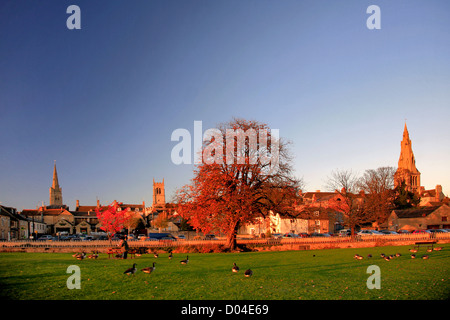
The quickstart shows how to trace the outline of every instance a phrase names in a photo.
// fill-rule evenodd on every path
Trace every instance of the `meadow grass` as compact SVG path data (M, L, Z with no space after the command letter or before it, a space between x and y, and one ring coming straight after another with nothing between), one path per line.
M86 259L78 262L70 253L0 253L0 294L3 299L24 300L162 300L328 300L377 300L381 299L396 300L440 300L449 298L450 288L449 276L450 246L442 244L443 250L429 253L421 248L416 259L411 259L409 250L412 246L296 251L282 251L264 252L189 254L189 264L181 265L179 261L186 258L186 254L176 254L172 260L168 260L168 254L161 254L158 258L148 255L126 260L109 259L104 253L96 260ZM65 273L70 265L78 265L81 271L81 289L68 290L66 282L71 274ZM381 273L381 289L368 289L366 283L369 276L366 269L371 265L379 265ZM136 261L138 272L133 277L122 273ZM398 253L403 255L388 262L379 257L381 253L388 255ZM156 261L156 270L151 274L143 274L140 269L150 266ZM239 273L230 272L234 261L241 269ZM244 277L244 271L250 267L254 273L250 278ZM354 260L355 253L363 256L364 260ZM425 254L430 255L428 261L419 258ZM372 254L373 258L367 258L367 254Z

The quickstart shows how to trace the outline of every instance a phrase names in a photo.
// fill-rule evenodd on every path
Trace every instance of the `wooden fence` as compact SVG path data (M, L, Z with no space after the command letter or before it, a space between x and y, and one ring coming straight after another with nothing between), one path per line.
M387 244L390 242L412 241L443 240L450 240L450 233L439 232L430 234L426 233L369 236L323 237L296 238L266 239L237 239L237 244L262 245L305 245L324 244L337 245L346 243L365 242L382 242ZM119 244L119 240L112 241L106 240L76 241L44 241L22 240L15 240L13 241L4 241L0 242L0 249L17 248L86 248L90 249L115 247ZM226 240L167 240L147 241L144 240L140 241L128 241L129 247L167 247L190 246L201 246L224 245Z

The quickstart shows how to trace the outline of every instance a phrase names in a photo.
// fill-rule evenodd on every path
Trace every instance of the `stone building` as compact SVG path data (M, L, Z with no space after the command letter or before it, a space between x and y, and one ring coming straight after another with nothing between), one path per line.
M150 210L154 213L157 212L161 212L165 211L166 207L165 192L164 178L162 182L156 182L153 178L153 195L152 210Z
M432 206L417 208L413 208L398 210L393 210L388 218L388 228L393 231L404 230L410 231L422 229L435 229L450 228L450 207L444 204L437 206Z
M10 232L11 219L12 219L11 215L8 211L7 209L2 206L0 206L0 240L10 240L11 235Z

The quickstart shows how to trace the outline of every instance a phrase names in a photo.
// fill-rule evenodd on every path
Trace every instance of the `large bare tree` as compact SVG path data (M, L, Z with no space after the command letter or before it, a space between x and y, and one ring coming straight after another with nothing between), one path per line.
M365 209L362 196L359 192L359 185L358 183L359 179L356 173L351 170L334 170L328 178L327 187L330 191L334 191L337 193L337 197L329 201L329 207L343 214L344 221L344 225L347 225L351 230L351 234L354 235L356 226L368 222L368 218Z
M374 169L366 170L361 178L359 179L358 184L359 188L364 192L365 198L364 204L365 206L365 210L369 219L375 221L380 225L386 221L390 213L394 207L393 203L394 197L394 175L396 171L394 167L381 167Z

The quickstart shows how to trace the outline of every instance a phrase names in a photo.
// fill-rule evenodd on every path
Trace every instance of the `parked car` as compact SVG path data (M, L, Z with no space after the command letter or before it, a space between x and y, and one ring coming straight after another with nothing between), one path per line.
M202 239L205 240L217 240L217 239L214 234L206 234L204 238Z
M280 239L284 236L280 233L275 233L271 235L273 236L272 237L276 239Z
M310 236L306 233L299 233L298 236L302 238L306 238Z
M411 232L407 230L406 230L398 230L397 233L400 234L407 234Z
M341 229L338 234L340 235L338 236L350 236L351 234L351 229Z
M155 240L176 240L176 238L169 233L149 233L148 235L148 239L145 240L148 240L150 239Z
M313 233L309 236L314 237L330 237L332 236L328 233Z
M397 232L389 230L380 230L379 232L383 233L384 234L390 235L391 234L398 234Z
M285 233L283 236L283 238L297 238L300 236L294 233Z
M182 235L178 235L178 239L181 240L185 240L186 239L185 235L181 234Z
M380 232L375 230L361 230L361 231L357 233L357 235L364 236L379 236L384 234Z
M48 240L50 241L54 238L50 235L43 235L39 237L38 240L41 241L46 241Z
M430 229L428 230L432 233L448 233L448 231L444 229Z
M419 230L415 230L411 233L415 234L426 233L432 233L428 230L418 229Z

